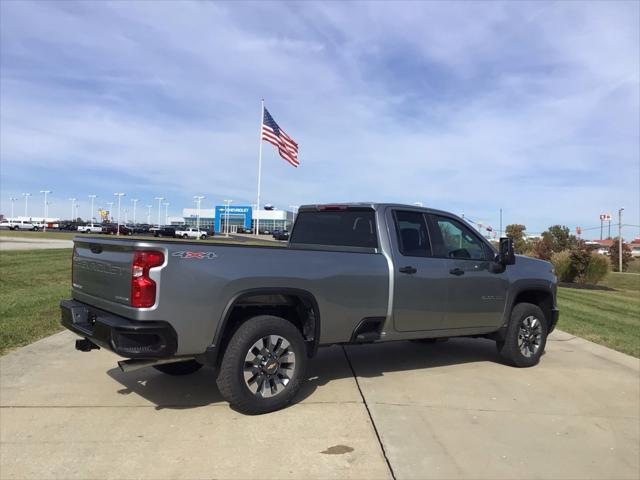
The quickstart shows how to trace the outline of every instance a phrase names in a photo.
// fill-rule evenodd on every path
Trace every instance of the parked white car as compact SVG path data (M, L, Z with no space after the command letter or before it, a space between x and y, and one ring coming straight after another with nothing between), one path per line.
M28 221L14 221L10 223L12 224L9 228L12 230L28 230L37 231L41 229L42 229L42 224L38 224Z
M77 232L80 233L102 233L102 226L100 225L85 225L81 226L77 226Z
M188 228L186 229L176 230L175 235L177 237L182 238L207 239L207 233L194 228Z

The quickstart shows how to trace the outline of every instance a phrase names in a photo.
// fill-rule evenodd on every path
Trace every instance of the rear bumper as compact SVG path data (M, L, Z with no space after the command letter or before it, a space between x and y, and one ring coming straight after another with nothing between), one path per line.
M75 300L64 300L60 302L61 312L61 322L64 327L89 340L94 344L112 351L117 354L127 358L151 359L172 357L177 352L177 336L175 331L167 322L153 321L136 321L115 315Z

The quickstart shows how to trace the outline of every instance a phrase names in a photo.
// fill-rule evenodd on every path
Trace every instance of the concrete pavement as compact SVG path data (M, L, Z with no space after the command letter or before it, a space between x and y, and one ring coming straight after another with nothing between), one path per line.
M640 450L640 360L558 332L553 335L540 366L519 370L499 363L494 344L485 340L458 339L435 345L400 342L388 344L325 348L310 364L309 379L294 406L269 415L250 417L237 413L221 400L210 371L205 369L189 377L168 377L150 368L125 374L116 369L116 356L102 350L84 354L73 350L73 335L65 331L0 358L0 478L392 478L638 478Z
M42 238L26 237L0 236L0 250L20 250L43 249L68 248L73 248L73 240Z

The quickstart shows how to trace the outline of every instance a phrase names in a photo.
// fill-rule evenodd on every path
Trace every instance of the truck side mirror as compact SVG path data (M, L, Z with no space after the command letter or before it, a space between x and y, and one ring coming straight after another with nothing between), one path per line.
M500 238L499 249L499 260L502 265L511 265L515 264L516 259L513 247L513 243L512 238L504 237Z

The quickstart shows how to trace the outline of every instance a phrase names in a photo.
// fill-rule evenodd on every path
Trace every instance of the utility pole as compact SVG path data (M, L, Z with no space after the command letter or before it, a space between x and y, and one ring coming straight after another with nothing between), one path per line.
M168 202L163 203L163 204L165 207L165 225L168 225L168 206L171 204Z
M121 201L121 197L125 195L125 193L117 192L113 194L118 198L118 204L117 223L117 234L119 237L120 233L120 217Z
M164 199L164 197L155 197L154 199L158 201L158 228L160 228L161 224L161 204Z
M199 233L200 230L200 215L201 201L206 197L201 195L197 195L193 197L195 202L196 202L197 208L196 228Z
M32 195L29 193L22 193L25 199L25 211L24 216L27 217L28 217L28 197ZM26 218L25 219L26 221Z
M92 194L88 195L88 196L91 200L90 220L91 226L92 228L94 225L94 221L93 223L94 216L93 218L94 213L94 209L93 211L94 205L94 201L97 196L98 195Z
M619 272L622 272L622 267L623 263L622 261L623 253L622 249L623 245L622 238L622 229L621 231L622 225L622 211L625 209L621 207L618 211L618 239L619 245L618 243L619 253Z
M135 226L136 222L136 206L139 199L136 198L131 200L133 203L133 218L132 222Z
M10 197L11 205L11 218L13 221L14 217L14 204L17 199L18 198L12 197Z
M147 209L148 209L147 218L147 225L151 225L151 213L152 205L146 205Z
M47 212L47 195L52 192L48 190L42 190L39 192L44 194L44 203L43 216L44 214L43 221L43 231L46 231L46 227L47 223L46 224Z

